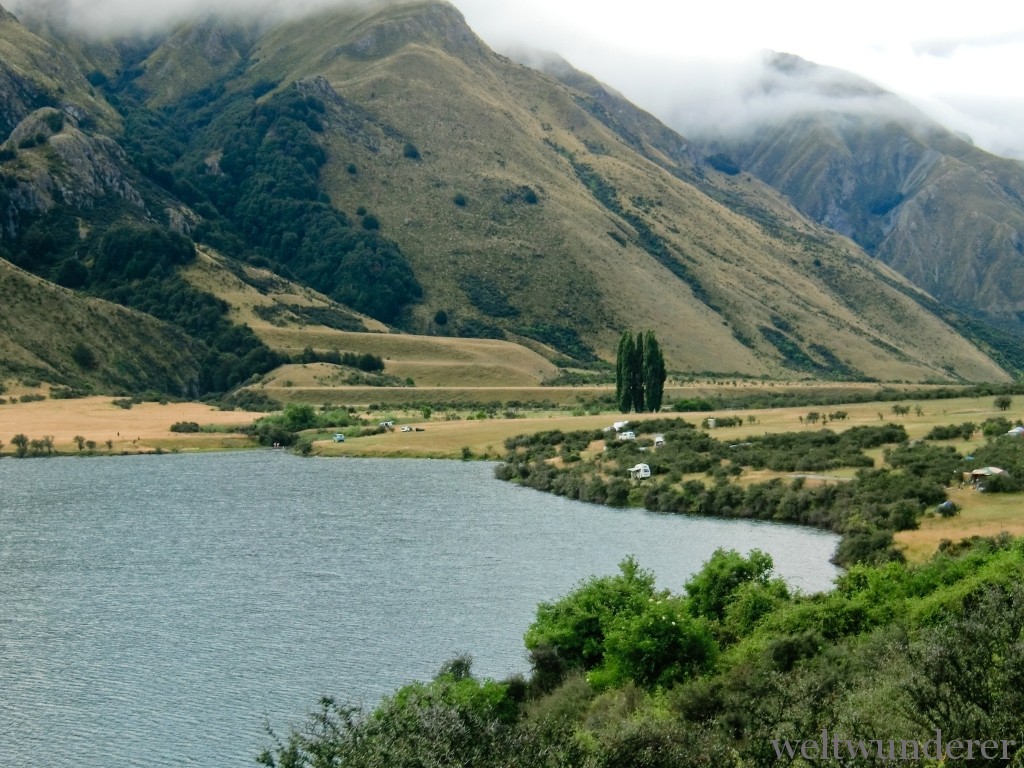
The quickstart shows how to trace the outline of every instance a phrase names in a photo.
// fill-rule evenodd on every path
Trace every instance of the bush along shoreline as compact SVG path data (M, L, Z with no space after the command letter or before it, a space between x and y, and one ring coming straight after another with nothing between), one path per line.
M910 445L902 425L857 426L840 432L824 429L753 436L740 443L723 442L682 419L657 419L631 424L635 439L618 439L618 433L601 431L548 431L506 440L507 456L495 471L497 478L574 499L620 507L639 506L655 512L769 520L814 526L842 536L833 560L836 564L877 563L903 559L892 543L895 532L916 528L921 515L948 500L945 489L964 460L955 451L932 445ZM796 476L746 484L736 482L746 470L770 470ZM851 479L816 483L806 476L846 468L857 470ZM640 463L650 466L650 478L631 480L627 470ZM878 469L866 450L884 448L888 466ZM654 437L662 437L655 449Z
M622 561L616 574L590 577L562 598L541 604L524 637L531 673L498 680L476 678L468 655L447 662L433 679L404 686L370 711L325 697L304 724L277 736L257 760L268 768L465 766L469 768L741 768L806 765L822 760L860 766L914 765L924 768L960 761L977 766L1019 765L1024 753L1024 540L1003 535L944 543L927 563L907 565L892 544L894 531L915 527L923 513L947 501L946 488L971 467L1002 465L1007 477L985 480L988 492L1018 491L1024 473L1024 440L1006 436L1002 421L979 426L990 441L965 457L943 441L976 433L978 424L950 425L912 443L901 425L856 426L841 432L813 427L726 443L678 418L620 425L620 431L550 431L510 438L496 477L579 500L674 513L777 520L826 528L842 535L834 560L847 568L830 592L805 596L777 578L769 554L720 549L678 590L661 589L632 556ZM794 475L760 482L739 482L756 470ZM847 479L822 482L812 475L837 471Z
M808 765L827 759L849 766L938 766L961 760L972 766L1019 765L1024 752L1024 686L1024 543L1000 536L946 547L925 564L853 565L828 594L794 594L777 578L769 555L720 550L676 593L656 588L653 575L627 557L616 574L592 577L561 599L541 604L524 638L532 673L496 680L475 678L469 656L452 659L432 680L405 685L370 712L326 697L305 723L272 740L257 762L270 768L416 768L459 765L468 768L743 768Z

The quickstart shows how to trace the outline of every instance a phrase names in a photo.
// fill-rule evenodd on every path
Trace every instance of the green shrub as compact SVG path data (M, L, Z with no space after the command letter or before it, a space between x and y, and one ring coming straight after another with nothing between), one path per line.
M689 609L695 615L721 621L725 617L726 608L733 599L734 593L743 585L750 582L767 586L774 565L771 556L755 548L746 558L736 551L718 548L700 570L685 584L689 602Z
M526 633L525 643L532 656L535 669L539 666L550 682L557 670L581 670L589 673L587 677L595 687L616 686L631 680L644 687L667 685L686 678L710 664L718 651L706 622L687 615L685 600L655 589L653 574L640 568L631 556L620 563L618 575L592 578L560 601L539 605L536 619Z
M82 342L77 342L73 347L70 354L73 361L81 368L85 370L93 370L98 366L98 361L93 350Z

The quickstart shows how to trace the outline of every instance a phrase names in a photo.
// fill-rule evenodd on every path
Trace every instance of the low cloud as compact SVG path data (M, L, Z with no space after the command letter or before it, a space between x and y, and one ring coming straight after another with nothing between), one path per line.
M877 25L871 12L822 19L816 8L812 23L805 9L734 0L698 8L646 0L629 7L610 0L520 0L516 3L496 3L492 0L454 0L478 35L502 53L525 49L549 49L580 70L595 77L685 135L703 135L713 131L734 132L815 110L886 114L921 119L922 112L952 130L969 135L983 149L1024 159L1024 135L1016 128L1024 123L1024 86L1015 75L1024 54L1024 29L1000 24L995 12L981 10L969 17L934 14L923 19L914 11L914 23ZM0 0L3 5L21 17L45 15L96 35L150 32L196 17L218 15L271 22L328 8L372 4L371 0L125 0ZM784 66L753 48L756 40L835 67ZM878 6L898 15L903 10L889 0L877 0ZM917 39L907 39L904 28L921 32ZM725 23L739 17L751 22L740 25ZM822 14L841 13L839 6Z
M251 20L265 19L271 21L300 16L330 7L341 7L362 4L360 0L223 0L212 3L206 0L91 0L0 0L6 8L17 16L49 18L90 34L101 36L154 31L192 19L213 14Z
M826 113L898 118L922 123L928 121L924 114L906 102L865 79L842 70L817 65L790 54L763 51L750 57L729 61L681 61L637 60L619 71L611 85L636 103L685 136L693 138L740 135L803 115Z

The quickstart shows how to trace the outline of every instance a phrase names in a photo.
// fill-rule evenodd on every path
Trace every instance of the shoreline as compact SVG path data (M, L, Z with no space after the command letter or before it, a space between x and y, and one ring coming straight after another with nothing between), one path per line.
M142 402L123 409L112 395L73 399L0 404L0 462L15 458L10 438L22 433L32 440L52 437L52 452L38 458L58 458L244 451L265 448L239 430L268 414L250 411L227 411L197 402L166 403ZM343 443L334 443L325 431L311 444L310 455L327 458L342 457L503 461L506 438L550 430L574 431L602 428L626 417L616 412L574 415L566 411L520 411L516 417L477 418L478 414L435 413L425 419L420 410L380 411L360 414L361 419L396 418L398 424L418 427L424 431L392 432L350 438ZM1005 531L1013 536L1024 536L1024 508L1018 511L1020 496L966 494L950 488L949 493L963 508L958 516L946 518L936 516L922 518L917 529L897 532L895 542L910 561L922 561L934 554L943 539L956 541L973 536L990 536ZM911 440L919 439L936 425L976 422L995 416L1017 417L1016 408L1006 413L995 408L991 396L920 401L910 414L895 417L892 402L872 402L817 406L824 414L838 409L848 413L848 418L827 425L839 431L858 425L877 425L887 421L904 425ZM739 442L750 436L773 432L796 432L821 427L803 422L812 407L792 407L628 415L630 421L670 417L698 423L709 416L741 416L742 425L716 428L712 433L719 439ZM947 441L963 454L985 443L980 434L971 440ZM211 431L178 434L169 430L177 422L194 422ZM73 439L78 435L95 446L80 450Z

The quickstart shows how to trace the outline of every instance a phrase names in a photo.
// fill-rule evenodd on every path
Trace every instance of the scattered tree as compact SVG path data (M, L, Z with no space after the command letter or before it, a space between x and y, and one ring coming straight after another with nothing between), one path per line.
M644 338L641 333L637 333L634 343L631 358L629 364L629 381L630 401L633 409L639 413L645 411L643 380L644 348Z
M98 362L92 349L81 342L77 342L72 349L70 353L73 361L81 368L85 370L94 370L97 366Z
M1012 406L1012 398L1008 395L998 395L994 401L994 407L1001 411L1006 411Z

